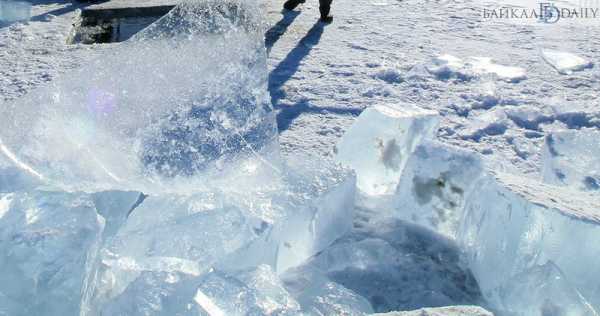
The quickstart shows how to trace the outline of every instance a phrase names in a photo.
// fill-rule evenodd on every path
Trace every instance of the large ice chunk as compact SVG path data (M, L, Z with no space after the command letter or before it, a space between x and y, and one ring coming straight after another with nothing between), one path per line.
M275 160L277 151L276 125L267 89L267 72L263 25L259 1L233 0L222 1L186 0L164 17L129 41L116 46L85 66L14 102L0 106L0 154L16 168L60 189L91 191L111 189L134 189L149 193L182 189L172 184L206 172L219 173L231 162L246 158Z
M0 194L0 269L4 272L0 274L0 315L78 315L84 290L89 279L89 275L101 243L118 229L141 195L135 192L106 192L94 194L72 194L56 192L31 191L6 194Z
M534 266L523 272L517 275L499 290L498 298L503 312L510 315L520 315L524 316L533 315L585 315L596 316L598 315L577 289L573 287L562 273L559 268L550 261L545 264L538 266Z
M85 195L43 192L0 194L0 272L0 315L77 315L88 270L98 248L105 222L97 213L93 202L90 197Z
M590 67L593 65L590 61L583 58L572 53L547 49L542 51L542 56L545 61L557 70L560 74L570 74L574 71L579 71Z
M570 130L568 131L559 131L549 134L546 138L542 156L543 165L542 169L543 181L555 185L568 186L581 190L600 192L600 132L591 130Z
M119 296L144 272L175 272L199 276L215 267L229 270L254 267L264 263L268 264L279 272L298 265L325 248L352 228L355 176L346 170L328 163L318 166L308 166L291 165L278 172L274 170L255 181L244 183L242 178L229 179L226 183L236 180L237 186L213 188L190 195L152 195L145 198L138 207L129 214L127 221L109 241L102 251L93 275L95 279L91 282L85 307L92 311Z
M394 215L405 220L430 228L435 231L452 238L456 235L466 200L476 186L477 182L484 174L484 167L480 158L473 152L459 148L434 142L427 142L417 147L408 161L396 193L393 198Z
M225 196L219 193L196 193L192 196L150 196L137 208L130 215L126 223L102 251L99 262L94 268L98 271L90 284L89 301L85 303L86 309L100 308L107 302L118 296L145 271L155 272L182 273L198 276L206 272L220 260L257 238L255 231L261 228L261 222L247 214L237 205L227 202Z
M125 291L102 308L100 315L126 315L130 316L143 315L150 316L191 315L233 316L256 315L298 315L301 307L286 290L276 274L266 265L262 265L254 269L232 273L216 270L211 270L199 276L189 275L177 272L144 272L133 282L129 285Z
M304 181L296 175L292 175L293 181L299 183L302 190L291 191L298 197L303 197L299 200L291 199L285 207L292 211L283 223L278 228L273 235L278 239L276 268L279 273L303 263L307 259L323 250L330 245L337 239L352 229L353 224L354 206L356 186L356 177L344 169L323 164L316 169L313 162L309 168L294 166L293 169L298 171L306 177Z
M417 108L407 104L397 106L379 105L366 109L344 135L336 148L336 159L344 165L355 170L357 174L357 184L359 189L367 194L374 195L394 193L407 160L414 149L422 140L430 138L434 135L439 120L437 112Z
M597 310L600 306L600 291L597 280L600 275L600 259L597 255L600 247L597 241L600 236L600 201L596 196L583 192L577 192L551 186L525 178L513 175L499 173L483 179L479 182L477 191L468 199L458 238L467 254L466 260L477 281L486 299L500 309L499 298L503 288L513 288L515 292L509 297L522 299L530 297L528 286L520 287L510 282L539 282L539 280L525 281L517 276L529 271L532 275L538 273L529 269L552 262L573 287ZM528 302L504 301L503 305L509 307L514 304L534 304L545 299L552 300L552 291L542 291ZM568 316L570 310L564 310Z

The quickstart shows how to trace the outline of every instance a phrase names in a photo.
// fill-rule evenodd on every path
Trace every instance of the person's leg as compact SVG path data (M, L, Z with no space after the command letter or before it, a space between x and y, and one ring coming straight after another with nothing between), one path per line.
M319 0L320 2L320 9L321 21L328 23L332 23L333 18L330 14L330 5L331 7L332 0Z
M287 10L293 10L300 4L305 2L305 0L287 0L284 4L284 8Z

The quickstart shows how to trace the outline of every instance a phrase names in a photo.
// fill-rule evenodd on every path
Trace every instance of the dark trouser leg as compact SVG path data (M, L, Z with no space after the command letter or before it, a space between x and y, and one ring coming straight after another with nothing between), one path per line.
M320 2L320 13L322 18L326 17L329 15L331 3L332 3L332 0L319 0Z
M306 1L304 0L287 0L284 4L284 8L291 11L292 10L294 10L300 3L304 3Z

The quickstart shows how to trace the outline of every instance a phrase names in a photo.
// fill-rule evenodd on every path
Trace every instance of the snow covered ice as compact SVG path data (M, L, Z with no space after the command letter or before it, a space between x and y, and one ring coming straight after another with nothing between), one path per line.
M502 65L495 62L492 58L486 57L472 57L469 63L473 70L474 71L479 74L491 74L497 77L498 79L503 80L510 82L517 82L526 79L526 70L520 67Z
M579 190L592 191L596 191L600 190L600 132L592 130L570 131L555 131L547 136L544 145L542 158L543 162L542 174L544 182L546 182L554 185L569 186Z
M425 308L417 310L411 311L399 312L395 312L374 314L371 316L493 316L493 314L480 307L476 306L448 306L450 307L430 308Z
M263 23L258 4L251 1L187 1L135 37L69 74L0 109L0 152L17 167L53 186L70 190L136 189L148 192L169 190L178 179L186 179L204 172L216 173L234 161L261 155L270 160L277 160L277 136L275 122L267 91L266 53L263 42Z
M574 54L567 52L552 50L543 50L542 55L545 61L557 70L560 74L570 74L575 71L580 71L584 69L592 67L593 64L588 60Z
M373 195L393 193L397 185L409 155L420 142L433 136L439 120L437 112L417 108L405 103L404 105L379 105L366 109L344 135L336 147L336 160L355 170L357 174L358 188L365 193Z
M496 63L491 57L484 57L472 56L464 60L458 57L448 54L444 54L434 58L428 63L425 66L428 72L434 75L438 79L442 80L455 79L462 81L468 80L487 75L492 76L496 79L511 82L517 82L526 79L526 70L520 67L503 65Z

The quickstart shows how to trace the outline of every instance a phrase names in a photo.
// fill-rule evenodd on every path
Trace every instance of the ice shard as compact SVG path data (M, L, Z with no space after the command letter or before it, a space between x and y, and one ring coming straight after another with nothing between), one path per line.
M164 192L174 188L173 184L207 173L217 174L229 164L243 159L276 160L277 152L276 126L267 89L266 53L263 38L263 15L258 1L233 0L221 1L186 0L181 3L167 15L128 41L118 45L79 69L63 76L23 98L0 107L0 155L14 167L56 188L77 191L94 191L115 189L138 190L148 192Z
M507 287L513 289L512 298L532 301L519 301L521 305L532 305L545 299L554 300L552 291L541 291L533 296L527 286L519 286L510 282L540 282L534 279L530 281L518 276L528 272L535 274L531 269L552 262L561 273L557 275L566 279L572 288L577 289L583 298L596 310L600 307L600 291L597 280L600 275L600 260L597 255L600 247L597 241L600 235L600 199L592 194L547 185L533 180L510 174L497 173L485 178L478 183L476 192L470 196L465 207L465 215L460 227L458 239L466 253L466 262L477 280L485 298L492 302L498 302L497 296ZM505 301L505 307L518 303Z
M581 129L583 130L556 131L550 134L546 138L542 155L542 173L544 182L555 185L568 186L579 190L600 192L600 132L592 130Z
M439 118L437 112L416 108L410 105L378 105L366 109L344 135L336 148L336 160L348 167L356 171L358 188L362 191L371 195L390 194L394 192L398 183L407 160L412 152L419 143L425 139L431 138L435 133Z

